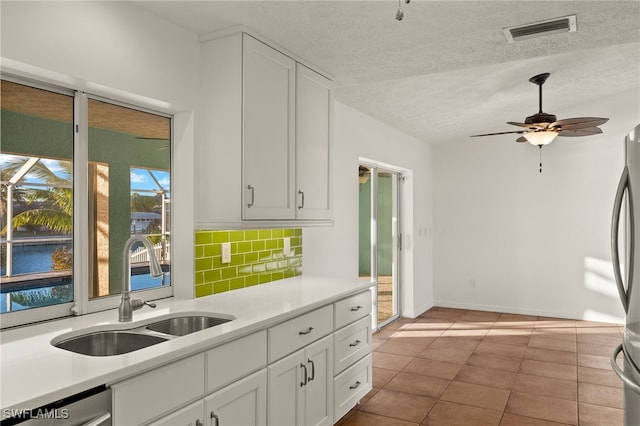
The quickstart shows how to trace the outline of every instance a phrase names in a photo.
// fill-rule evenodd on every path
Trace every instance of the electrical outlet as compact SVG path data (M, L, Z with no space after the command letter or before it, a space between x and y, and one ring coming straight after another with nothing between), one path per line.
M227 242L221 244L222 259L221 262L224 263L230 263L231 261L231 249L230 244L231 243Z

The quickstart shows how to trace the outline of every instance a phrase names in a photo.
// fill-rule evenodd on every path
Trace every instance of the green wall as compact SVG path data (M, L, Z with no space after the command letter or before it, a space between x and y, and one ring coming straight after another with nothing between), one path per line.
M392 269L393 249L392 228L393 208L392 204L393 200L392 176L388 175L379 175L378 182L378 275L392 275ZM364 183L359 185L359 275L371 275L371 258L370 245L371 235L370 231L371 215L371 178Z

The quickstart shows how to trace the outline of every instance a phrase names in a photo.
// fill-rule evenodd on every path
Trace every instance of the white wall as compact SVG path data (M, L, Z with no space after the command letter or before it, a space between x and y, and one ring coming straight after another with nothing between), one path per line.
M404 254L402 311L404 316L416 316L431 307L433 298L432 265L433 242L431 238L432 220L432 155L430 146L337 101L334 108L333 149L333 171L332 178L334 227L308 228L303 230L304 273L353 278L358 276L358 174L359 156L412 171L405 186L413 187L413 206L404 211Z
M538 173L538 147L512 142L516 137L502 136L497 138L469 139L434 147L434 192L435 196L434 233L435 305L607 321L622 321L623 313L612 278L610 247L610 230L612 203L624 162L623 147L624 135L637 124L640 114L638 88L633 88L627 92L572 111L563 111L563 116L583 116L585 111L606 111L611 120L603 126L604 134L585 138L558 138L542 150L543 174Z
M124 2L4 2L0 3L1 19L1 50L3 71L10 70L21 74L120 100L175 114L174 144L174 182L179 182L174 188L174 217L179 218L174 224L172 243L174 247L174 281L181 296L190 296L193 291L193 138L194 111L197 104L199 76L199 44L195 35L157 18L132 4Z

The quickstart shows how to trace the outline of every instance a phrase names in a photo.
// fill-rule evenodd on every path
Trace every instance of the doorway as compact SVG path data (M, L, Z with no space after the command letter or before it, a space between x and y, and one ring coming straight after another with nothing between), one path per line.
M400 317L399 301L400 281L399 271L401 239L399 216L399 187L402 177L400 173L374 165L366 164L359 164L359 277L375 284L373 294L373 302L374 328L379 329Z

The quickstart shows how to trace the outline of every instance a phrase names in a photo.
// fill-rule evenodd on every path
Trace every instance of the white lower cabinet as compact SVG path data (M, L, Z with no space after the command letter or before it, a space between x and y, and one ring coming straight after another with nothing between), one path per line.
M331 425L333 421L333 336L329 335L268 366L269 381L268 424L275 426L316 426Z
M267 414L267 371L264 369L256 373L222 389L205 398L206 417L210 426L262 426L266 424Z
M161 419L150 424L149 426L204 426L205 413L204 406L204 401L200 400L192 404L164 417Z

